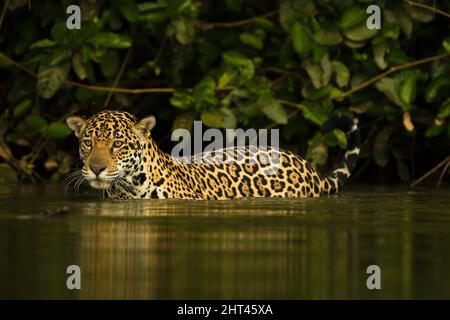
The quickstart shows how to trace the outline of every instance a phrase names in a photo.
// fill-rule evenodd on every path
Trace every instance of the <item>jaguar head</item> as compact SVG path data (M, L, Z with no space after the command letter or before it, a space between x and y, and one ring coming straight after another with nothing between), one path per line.
M74 132L79 141L79 152L83 165L81 172L83 177L93 188L102 189L107 189L116 183L120 183L127 176L138 170L146 143L152 129L156 122L154 116L150 116L138 121L130 114L126 112L112 111L102 111L87 119L76 116L72 116L66 119L67 124Z

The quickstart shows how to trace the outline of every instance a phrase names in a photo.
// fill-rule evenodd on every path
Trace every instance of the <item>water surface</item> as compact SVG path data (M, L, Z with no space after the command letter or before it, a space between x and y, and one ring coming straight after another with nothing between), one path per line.
M450 298L450 189L411 191L405 188L350 187L339 195L315 199L265 199L218 201L146 200L112 201L84 193L76 197L62 185L42 186L0 186L0 298L127 299L330 299ZM70 291L66 288L66 267L73 264L79 265L82 271L82 289ZM366 268L373 264L379 265L382 273L381 290L368 290L366 286ZM59 209L67 206L71 215L47 218L41 216L41 211Z

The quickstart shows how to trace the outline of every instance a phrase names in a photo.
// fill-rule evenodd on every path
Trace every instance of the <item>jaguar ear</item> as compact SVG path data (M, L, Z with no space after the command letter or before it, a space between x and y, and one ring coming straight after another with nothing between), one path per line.
M150 131L152 130L156 123L156 120L154 116L149 116L140 120L136 125L137 129L141 131L145 136L150 135Z
M71 116L66 119L66 122L69 128L74 131L75 135L79 138L82 134L84 130L86 125L86 121L82 118L77 116Z

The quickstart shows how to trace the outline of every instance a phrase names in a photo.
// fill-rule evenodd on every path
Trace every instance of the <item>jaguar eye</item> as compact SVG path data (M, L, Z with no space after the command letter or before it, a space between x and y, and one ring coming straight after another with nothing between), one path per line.
M114 148L118 148L122 146L123 145L123 141L114 141L113 146Z
M92 141L89 139L84 139L83 142L87 147L90 147L92 145Z

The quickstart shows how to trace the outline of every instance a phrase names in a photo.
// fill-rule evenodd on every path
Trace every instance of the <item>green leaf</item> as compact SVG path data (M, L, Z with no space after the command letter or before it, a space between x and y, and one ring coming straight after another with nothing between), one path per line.
M73 48L80 49L85 42L96 34L99 30L99 25L89 21L83 21L81 29L68 30L65 22L56 23L53 27L51 31L51 36L54 41L66 48Z
M389 52L389 48L384 42L383 44L375 45L373 46L374 60L376 64L379 68L383 70L384 69L388 66L387 62L385 60L385 54Z
M60 87L67 76L70 68L70 63L66 63L61 65L55 66L50 66L42 64L39 69L38 76L37 89L39 96L48 99L52 97Z
M396 8L394 11L396 18L400 24L401 27L407 38L410 38L412 34L413 30L413 22L411 18L404 10L400 8Z
M352 41L346 38L344 42L347 47L354 49L356 49L364 47L365 43L364 42Z
M307 59L304 63L304 67L308 74L311 80L314 87L314 88L318 89L318 88L322 87L322 70L320 66L319 65L314 63Z
M175 35L178 42L185 45L188 44L192 43L194 41L195 31L194 21L191 19L186 18L182 17L179 17L172 22L175 30Z
M443 46L445 50L449 53L450 53L450 37L448 37L444 39L443 42Z
M194 120L194 116L193 112L189 111L185 111L177 114L172 125L172 130L175 130L181 128L186 129L190 131L192 130Z
M412 74L412 75L403 82L400 88L399 95L402 101L407 104L409 105L414 102L415 98L416 98L417 88L417 76L416 76Z
M285 110L281 104L273 100L272 102L262 106L262 112L269 118L279 124L286 124L288 121L288 116Z
M25 99L15 107L13 114L13 116L15 119L19 118L28 112L28 111L32 105L32 100L30 99Z
M61 63L62 62L67 60L72 57L72 54L71 50L62 48L57 48L59 49L52 50L50 54L46 59L46 64L50 65L51 66L55 66Z
M444 132L445 128L444 124L439 126L433 123L427 130L425 133L425 135L428 139L429 138L435 137L440 135Z
M323 86L324 86L328 85L331 79L333 71L332 69L332 65L329 59L329 55L327 54L323 56L324 57L320 60L320 64L322 71L322 77L321 81Z
M258 17L257 16L254 20L255 25L256 25L266 30L271 30L275 29L275 24L270 20L266 18Z
M366 23L364 23L360 25L348 30L344 32L345 37L352 41L357 42L365 41L366 40L374 36L378 33L378 29L371 29L367 28Z
M394 23L385 23L381 31L384 38L387 39L397 40L400 34L400 25L396 22L392 22Z
M336 75L336 81L337 85L341 88L347 87L349 83L350 77L350 71L342 62L335 60L333 61L332 62L332 67L333 71Z
M347 7L343 13L339 24L342 30L347 30L360 24L366 21L367 17L366 9L364 7L352 5L352 6Z
M135 22L138 20L139 16L139 12L137 4L132 0L115 0L111 2L119 9L119 10L122 15L130 22Z
M67 38L68 30L65 24L66 23L60 22L54 25L51 30L51 35L55 42L62 44L66 44L67 42Z
M410 62L411 59L406 55L406 53L402 50L398 44L394 44L390 49L389 54L387 60L388 58L389 63L394 64L402 64Z
M395 79L388 77L386 77L381 79L375 83L375 87L381 92L385 94L388 98L402 108L405 107L405 103L401 100L398 93L399 87L399 81Z
M302 24L298 22L295 22L292 26L291 32L291 36L294 49L298 54L303 55L307 53L311 50L312 46L312 43L309 37L308 30L308 28Z
M137 6L139 11L143 12L144 11L154 10L159 9L163 9L167 7L167 3L166 0L156 0L158 1L147 2L143 2L138 4Z
M166 12L162 10L157 10L159 11L153 11L141 13L139 16L139 20L154 24L159 24L165 21L168 17L167 13Z
M48 125L47 129L47 133L50 138L57 139L61 139L71 135L72 131L69 129L67 125L59 122L53 122Z
M312 160L310 161L312 161L314 165L323 165L326 163L328 156L328 149L324 142L323 135L319 132L317 132L312 139L308 141L307 158Z
M111 77L115 75L117 70L119 66L119 58L117 52L113 51L111 51L104 55L101 61L100 66L102 72L105 77Z
M223 54L223 56L224 62L232 66L237 67L241 74L247 79L249 79L253 77L255 71L255 67L253 61L245 57L245 56L238 52L234 51L228 51Z
M234 112L230 109L225 107L223 107L220 109L225 116L224 127L222 128L228 128L232 129L236 128L237 124L237 119Z
M204 110L201 114L201 119L203 123L209 127L220 128L230 128L232 129L236 127L237 122L233 112L225 107L220 109L210 109Z
M26 127L26 133L28 137L32 137L39 133L43 131L47 124L46 120L42 117L37 115L31 115L33 114L29 115L25 118L24 123Z
M320 29L318 32L314 33L313 37L314 41L321 45L328 46L332 46L337 45L342 42L342 37L338 30L334 29Z
M72 58L72 65L76 74L80 80L83 80L87 78L87 72L82 61L81 56L78 52L77 55L76 53Z
M447 74L444 74L432 80L432 81L428 87L427 87L425 95L425 98L427 102L431 102L435 100L438 96L441 90L445 87L449 86L450 84L450 79Z
M178 89L174 92L173 96L170 99L171 104L176 107L183 110L189 109L194 106L195 102L194 98L193 98L191 93L187 90L183 89Z
M417 21L424 22L430 22L434 17L434 13L431 11L426 9L414 7L412 6L407 6L403 7L405 8L411 18Z
M305 118L320 126L328 119L328 115L324 109L322 108L320 104L312 102L306 101L305 101L300 104L299 103L299 108L302 110L304 118Z
M260 50L263 48L263 44L264 38L263 36L252 33L245 32L240 34L240 38L241 42L247 45L256 49Z
M131 46L132 42L131 38L129 36L110 32L101 32L92 37L90 40L93 44L106 48L114 48L119 49L128 48Z
M47 48L55 46L57 43L54 41L50 39L43 39L34 43L30 46L30 50L41 48Z
M217 87L219 88L223 88L229 84L237 75L237 72L236 72L232 70L225 70L223 74L219 78Z
M345 134L342 130L338 129L335 129L330 132L324 135L324 140L327 145L332 147L337 146L344 149L347 147L347 138Z
M328 50L326 46L323 46L318 44L314 42L312 50L313 50L313 61L316 63L320 63L323 58L328 55Z
M326 100L338 98L342 93L340 90L335 87L331 85L327 85L327 86L312 91L308 98L311 100L315 101L322 100L326 99Z
M199 110L210 105L217 105L218 101L215 95L216 83L212 77L207 76L203 79L194 87L193 94L193 100L194 98L196 108Z
M441 106L437 114L437 118L442 119L444 119L450 116L450 98L448 98Z

